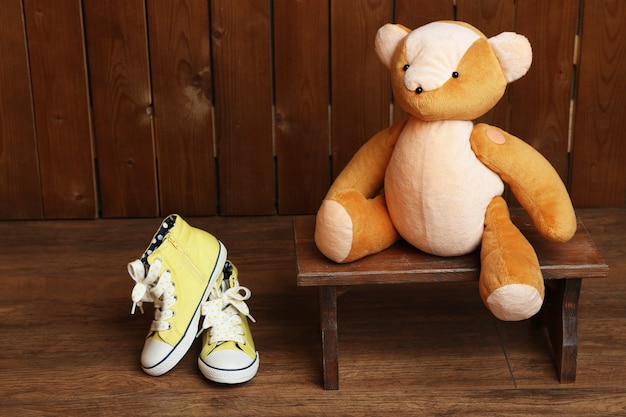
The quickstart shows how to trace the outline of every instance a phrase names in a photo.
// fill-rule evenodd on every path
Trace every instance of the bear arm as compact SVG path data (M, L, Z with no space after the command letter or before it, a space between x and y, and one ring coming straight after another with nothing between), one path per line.
M547 160L530 145L518 138L496 127L481 123L475 126L470 138L471 148L479 160L490 169L500 175L503 181L507 183L515 196L531 217L536 227L542 235L550 240L560 242L568 241L576 231L576 216L568 193L557 172Z
M408 119L396 123L390 127L379 132L367 141L355 154L350 161L334 181L327 194L326 199L330 199L337 195L350 191L356 191L362 194L366 198L372 198L381 192L383 187L385 172L396 142Z

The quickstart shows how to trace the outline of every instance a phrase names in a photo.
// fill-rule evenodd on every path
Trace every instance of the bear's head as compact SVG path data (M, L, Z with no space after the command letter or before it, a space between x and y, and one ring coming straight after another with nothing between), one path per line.
M524 36L510 32L504 32L489 39L470 24L456 21L438 21L423 26L412 31L400 25L388 24L379 29L376 38L376 51L383 64L389 68L396 103L408 113L424 121L447 120L472 120L488 112L500 99L505 91L507 84L522 77L529 69L532 59L531 45Z

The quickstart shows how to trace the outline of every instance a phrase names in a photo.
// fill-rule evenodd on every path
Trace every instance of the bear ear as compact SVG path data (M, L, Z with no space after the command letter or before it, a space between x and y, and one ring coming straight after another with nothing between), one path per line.
M532 49L530 43L527 38L522 35L511 32L504 32L500 34L488 39L491 46L499 61L505 77L508 83L516 80L524 76L530 67L532 60Z
M378 30L375 41L375 49L382 63L390 69L393 55L398 45L411 31L407 28L398 24L386 24Z

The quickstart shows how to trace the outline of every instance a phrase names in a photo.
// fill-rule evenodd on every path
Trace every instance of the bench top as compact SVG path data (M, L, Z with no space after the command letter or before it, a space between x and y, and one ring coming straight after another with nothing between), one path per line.
M299 216L294 218L294 235L298 273L297 284L303 286L375 284L474 281L478 280L480 263L478 251L468 255L453 257L442 257L425 254L402 240L385 251L348 264L338 264L326 258L316 247L314 241L315 216ZM536 250L541 267L544 279L583 278L600 278L608 276L608 266L598 252L594 243L579 217L576 235L568 243L554 243L543 238L535 228L528 215L512 213L512 219Z

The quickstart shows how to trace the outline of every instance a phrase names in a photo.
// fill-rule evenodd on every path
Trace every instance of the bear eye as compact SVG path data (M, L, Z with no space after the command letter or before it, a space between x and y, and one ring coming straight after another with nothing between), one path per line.
M410 66L409 64L406 64L403 66L403 70L406 71L408 70Z
M417 87L415 91L417 94L421 94L424 91L422 87Z
M459 77L459 73L456 71L455 70L452 74L453 79L454 78L458 78Z

